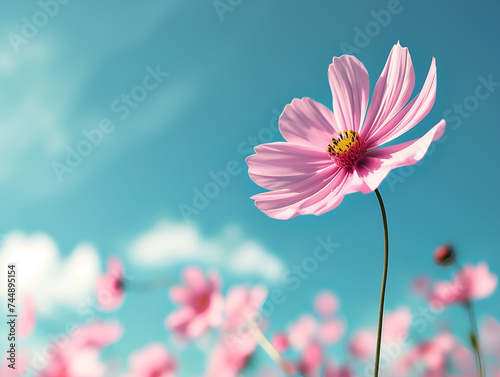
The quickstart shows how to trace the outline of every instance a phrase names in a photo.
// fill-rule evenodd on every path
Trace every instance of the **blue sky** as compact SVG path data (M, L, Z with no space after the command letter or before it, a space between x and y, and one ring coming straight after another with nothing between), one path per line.
M373 88L391 48L398 40L410 49L416 73L416 94L423 83L433 56L437 60L438 84L436 104L424 121L403 137L406 141L422 135L444 117L449 121L443 142L435 143L424 160L415 167L398 169L379 187L388 211L391 252L387 308L394 309L401 305L417 308L425 303L408 296L411 279L422 274L445 279L451 272L432 265L431 252L438 243L454 242L463 262L487 261L493 273L500 274L499 237L498 163L500 72L498 43L500 3L492 1L477 2L385 1L375 2L243 1L218 11L210 0L180 2L130 1L73 1L58 6L53 17L32 21L41 8L36 2L5 2L0 5L0 204L0 233L5 237L16 231L29 235L42 231L56 243L64 259L82 242L91 244L102 265L109 254L123 257L128 271L139 279L154 274L179 275L180 267L192 261L188 258L166 262L157 269L133 259L133 244L163 226L195 235L204 250L190 258L221 270L226 285L248 281L286 289L286 284L268 276L299 263L317 246L317 237L330 238L340 245L337 251L301 285L299 293L276 309L270 321L276 328L310 309L314 294L325 288L338 293L349 329L375 325L383 252L382 224L375 195L351 194L337 209L320 217L308 216L286 221L272 220L256 209L249 197L263 190L249 179L244 159L252 152L249 144L283 140L276 131L277 115L293 98L307 96L332 107L327 71L331 58L350 51L366 65ZM114 346L113 355L125 355L140 343L162 338L163 318L171 308L164 291L130 298L118 313L127 330L122 342ZM241 247L250 244L276 263L276 269L267 274L254 267L236 271L223 261ZM58 178L53 163L67 164L68 150L74 150L99 126L106 128L90 152ZM215 173L230 170L230 182L189 217L182 209L193 205L197 190L213 187ZM478 313L500 317L499 291L477 304ZM465 335L464 314L457 308L444 312L440 318L450 319L458 334ZM34 35L22 33L25 20L42 23ZM38 336L55 324L54 313L45 315ZM56 315L75 318L73 303ZM154 320L135 329L138 318L146 318L146 311ZM489 91L478 96L477 87L487 82Z

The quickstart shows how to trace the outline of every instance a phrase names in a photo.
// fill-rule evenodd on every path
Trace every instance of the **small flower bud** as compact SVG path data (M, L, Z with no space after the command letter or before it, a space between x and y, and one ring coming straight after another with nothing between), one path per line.
M450 244L439 245L433 252L433 257L436 263L441 266L448 266L452 265L455 261L455 257L456 255L452 245Z
M277 333L274 337L272 343L278 352L284 352L289 348L289 344L288 339L286 335L282 333Z

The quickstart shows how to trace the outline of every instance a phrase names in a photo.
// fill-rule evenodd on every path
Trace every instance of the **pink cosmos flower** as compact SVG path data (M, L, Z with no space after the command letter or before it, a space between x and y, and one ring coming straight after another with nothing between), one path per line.
M436 284L428 300L434 305L450 305L456 303L463 303L468 301L482 299L492 294L495 290L498 283L498 277L490 272L488 266L485 262L480 262L476 266L470 265L465 265L463 269L457 274L452 282L447 282L443 281Z
M210 328L214 328L220 326L222 319L222 313L224 304L222 295L219 290L220 288L220 280L218 274L213 272L205 276L199 268L195 267L188 267L183 272L183 279L186 285L178 285L171 288L169 292L172 300L181 305L181 308L167 317L166 322L166 326L181 335L188 338L199 337Z
M106 370L105 366L99 359L101 349L106 347L120 338L122 334L123 330L120 324L116 322L105 323L101 322L94 322L90 324L76 329L69 338L62 339L51 347L55 348L50 351L51 359L46 361L46 368L41 372L39 377L104 377Z
M171 356L163 345L159 343L151 343L151 344L139 351L132 354L129 361L131 370L129 376L130 377L174 377L177 366L175 359Z
M382 148L377 148L408 132L427 115L434 104L436 91L436 64L433 58L427 78L420 93L408 103L414 88L415 78L411 58L407 48L400 47L399 41L393 48L374 90L369 108L369 76L363 64L353 56L334 57L328 73L333 99L333 111L309 98L295 99L284 110L279 120L280 132L286 141L260 145L255 148L256 154L248 157L249 175L255 183L270 191L253 196L256 206L272 218L285 219L307 214L320 215L337 207L345 195L358 191L368 193L375 190L391 170L402 166L414 164L423 158L430 144L442 136L445 129L445 120L441 121L420 139Z
M107 272L99 277L96 283L96 295L97 301L101 309L105 311L110 311L118 309L123 304L124 296L124 270L121 261L117 258L109 258L107 265Z

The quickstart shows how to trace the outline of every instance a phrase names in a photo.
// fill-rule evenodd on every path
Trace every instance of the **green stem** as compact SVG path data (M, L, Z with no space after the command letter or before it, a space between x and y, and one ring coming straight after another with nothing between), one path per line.
M385 293L387 280L388 268L389 246L387 219L384 203L379 191L376 188L375 192L380 206L382 216L384 231L384 260L383 275L381 289L379 310L378 325L377 339L375 360L374 371L374 377L378 377L379 373L380 353L381 349L382 331L384 309Z
M466 301L465 306L468 312L470 323L471 328L470 329L470 336L469 336L472 347L474 350L476 358L476 365L478 377L483 377L483 372L482 368L481 355L478 336L478 328L474 309L472 301Z

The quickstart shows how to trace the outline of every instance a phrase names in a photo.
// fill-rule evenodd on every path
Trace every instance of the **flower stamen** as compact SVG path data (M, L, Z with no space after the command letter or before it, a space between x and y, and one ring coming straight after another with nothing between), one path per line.
M338 138L332 137L331 141L326 150L331 159L340 167L351 166L355 164L366 152L366 143L362 140L357 132L350 130L346 131L342 131L338 133Z

